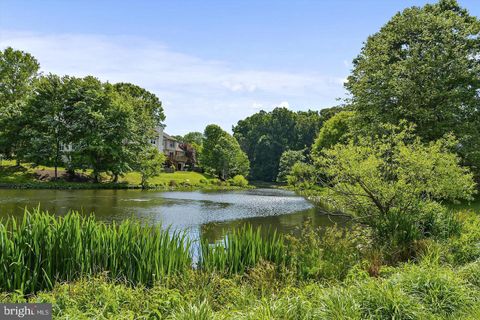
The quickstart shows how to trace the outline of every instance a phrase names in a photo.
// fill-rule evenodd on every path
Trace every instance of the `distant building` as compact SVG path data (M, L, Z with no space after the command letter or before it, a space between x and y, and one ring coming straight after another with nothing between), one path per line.
M184 170L187 160L184 150L181 149L178 140L164 132L164 126L161 125L156 128L157 136L153 139L150 140L150 143L156 147L159 151L164 153L169 161L174 165L176 170Z
M150 143L155 146L158 150L166 155L168 161L175 166L175 170L184 170L188 159L185 154L185 151L180 148L180 144L178 140L164 132L164 125L160 125L156 127L156 137L150 139ZM61 144L62 160L66 163L70 162L70 154L74 149L74 145L70 143L68 144Z

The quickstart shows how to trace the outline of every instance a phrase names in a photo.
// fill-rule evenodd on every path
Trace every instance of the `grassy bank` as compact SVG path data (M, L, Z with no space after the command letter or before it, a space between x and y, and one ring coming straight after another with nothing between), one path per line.
M1 302L48 302L53 304L54 316L61 319L354 319L478 319L480 315L480 217L473 213L464 212L457 215L458 231L445 238L427 238L415 244L415 254L407 261L388 262L372 241L367 228L353 225L347 230L334 227L323 231L314 229L307 224L298 237L283 236L245 226L228 235L224 242L214 245L204 242L198 244L202 254L198 264L192 265L192 251L187 248L192 244L180 234L173 234L129 221L116 225L108 225L74 214L61 218L38 212L33 215L26 215L22 222L3 221L0 230L0 270Z
M133 287L125 283L113 283L102 277L85 279L72 283L58 284L52 291L40 293L27 299L17 295L0 294L0 302L23 301L53 303L54 319L260 319L359 319L465 319L474 320L480 317L480 291L478 275L480 271L480 263L476 262L460 268L453 268L429 262L423 262L416 265L406 265L386 271L377 278L372 278L360 271L351 273L348 281L328 284L308 283L292 283L276 280L272 270L267 264L253 269L248 275L226 278L221 275L191 272L180 277L171 278L170 284L157 284L150 288L139 286Z
M58 168L59 179L54 181L53 176L54 168L45 166L33 167L29 164L23 164L20 166L16 166L14 161L9 161L3 160L0 164L0 188L58 189L136 189L141 188L141 175L137 172L131 172L120 177L116 183L111 182L111 177L103 175L101 183L93 183L91 177L91 170L86 170L83 172L77 173L77 177L72 181L66 177L65 168ZM196 172L184 171L177 171L170 173L162 173L158 176L152 177L149 181L149 188L163 190L228 190L241 189L246 187L226 182L222 182L208 175Z

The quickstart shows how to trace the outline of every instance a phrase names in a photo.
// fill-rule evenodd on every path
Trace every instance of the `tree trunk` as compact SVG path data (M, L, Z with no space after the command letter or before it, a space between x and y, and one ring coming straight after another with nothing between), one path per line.
M94 183L99 183L99 176L98 172L95 171L94 174Z

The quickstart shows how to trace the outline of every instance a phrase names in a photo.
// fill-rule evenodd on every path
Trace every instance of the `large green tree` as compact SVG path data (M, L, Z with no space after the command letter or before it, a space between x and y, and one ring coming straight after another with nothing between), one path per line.
M58 166L63 163L62 158L66 155L62 151L65 147L69 145L67 120L68 114L66 108L65 89L64 82L69 80L67 77L63 78L51 74L39 79L36 83L34 91L29 101L25 106L21 121L23 125L20 135L23 141L17 157L21 156L23 160L36 164L49 165L53 165L55 169L55 180L58 176Z
M453 132L459 141L458 147L465 163L473 167L479 172L480 164L480 21L458 5L455 0L442 0L435 4L409 8L397 14L377 33L368 38L360 54L354 61L353 71L346 85L352 96L352 101L356 114L358 127L367 132L375 132L383 122L396 124L403 119L416 124L417 134L425 141L433 141L440 138L446 133Z
M16 154L21 142L19 133L22 126L21 122L23 110L34 86L31 86L37 77L38 71L40 66L36 59L30 54L9 47L0 52L0 153L8 157Z
M323 118L319 112L313 111L306 111L294 112L285 108L276 108L270 112L261 111L239 122L233 129L234 135L247 155L251 163L251 177L258 180L273 181L277 178L279 167L280 157L285 150L309 149L322 124Z
M247 155L242 150L237 140L230 135L218 126L216 125L208 125L204 131L203 150L201 157L201 163L204 168L213 173L223 180L234 177L236 175L241 175L245 176L248 174L250 164Z

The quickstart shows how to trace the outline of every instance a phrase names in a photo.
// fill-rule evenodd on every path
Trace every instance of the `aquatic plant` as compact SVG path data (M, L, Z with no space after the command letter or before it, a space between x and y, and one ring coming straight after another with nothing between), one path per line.
M0 289L8 291L20 290L24 294L52 288L56 281L70 281L84 276L107 272L109 278L127 280L132 283L150 285L165 276L180 272L191 266L190 242L186 237L185 232L172 232L168 229L164 230L159 226L148 226L127 219L119 224L114 222L110 224L97 221L93 215L83 216L76 212L70 212L62 218L36 208L31 212L26 210L22 220L17 220L12 217L0 221Z
M211 244L207 240L202 240L200 246L201 253L200 255L199 268L205 271L215 271L229 274L242 273L254 266L262 260L271 262L278 266L288 263L287 247L282 236L275 231L267 230L263 235L261 227L253 229L251 225L245 225L228 234L221 243Z

